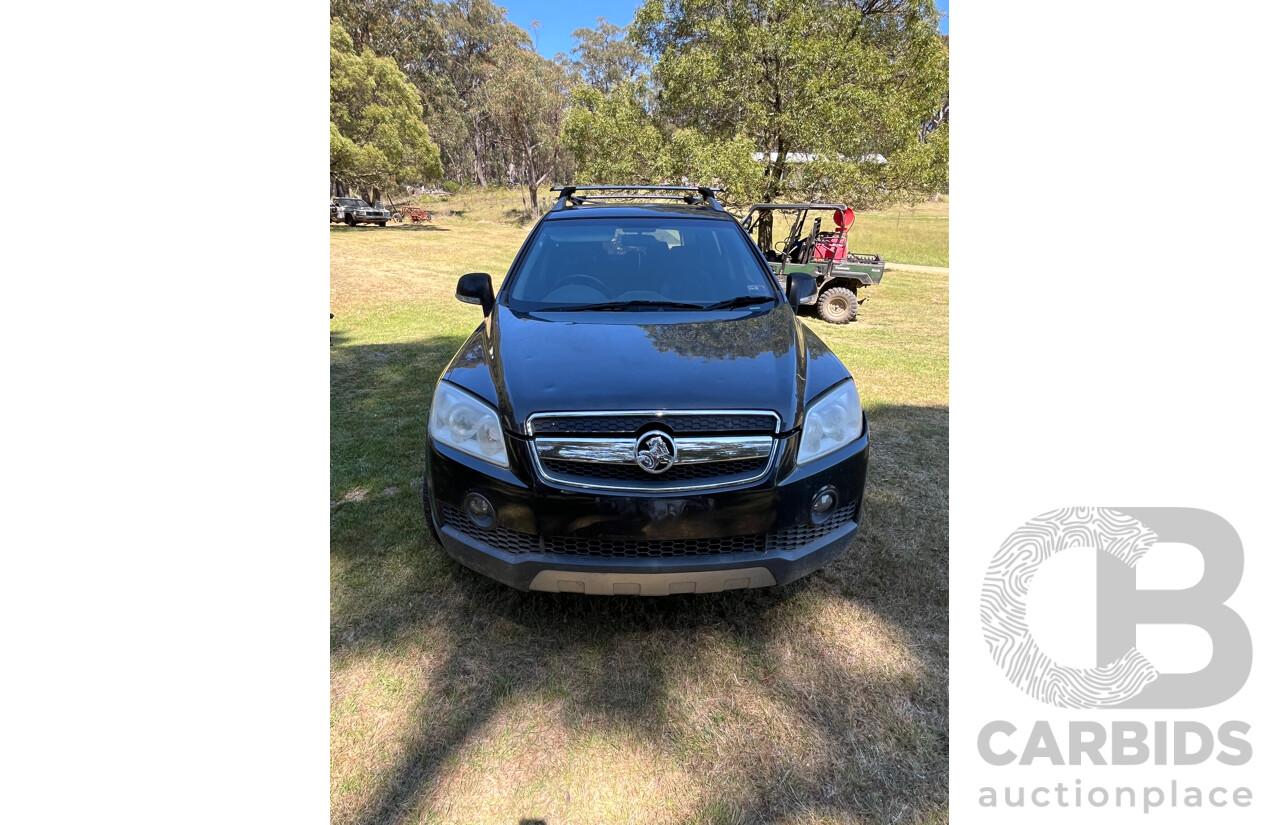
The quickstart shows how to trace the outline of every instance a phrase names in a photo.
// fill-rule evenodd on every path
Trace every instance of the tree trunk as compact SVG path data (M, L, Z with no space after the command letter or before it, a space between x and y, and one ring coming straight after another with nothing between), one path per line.
M538 198L538 180L534 166L533 148L526 145L524 152L525 156L526 178L530 199L532 214L536 215L539 211Z
M479 185L483 187L487 185L483 162L483 139L480 131L478 122L473 122L473 146L475 157L475 172Z
M775 143L776 159L770 158L766 168L766 185L762 202L773 203L781 190L780 182L785 166L788 148L784 140L778 139ZM757 228L757 242L762 251L768 252L773 249L772 234L772 214L762 218Z
M767 254L772 248L772 234L773 214L771 210L766 210L759 213L759 219L757 225L757 242L760 249Z

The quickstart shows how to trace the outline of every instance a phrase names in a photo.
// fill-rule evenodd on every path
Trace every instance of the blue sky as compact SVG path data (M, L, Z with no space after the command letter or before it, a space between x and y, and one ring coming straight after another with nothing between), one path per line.
M594 28L597 17L603 16L612 23L621 26L630 22L642 0L594 0L590 2L549 2L545 0L495 0L496 4L507 8L507 19L530 32L536 39L539 52L548 58L563 50L568 55L573 47L572 32L579 28ZM948 10L949 0L937 0L938 7L945 14ZM944 16L940 29L944 34L949 32L948 19ZM534 19L541 23L541 28L535 32L529 26Z

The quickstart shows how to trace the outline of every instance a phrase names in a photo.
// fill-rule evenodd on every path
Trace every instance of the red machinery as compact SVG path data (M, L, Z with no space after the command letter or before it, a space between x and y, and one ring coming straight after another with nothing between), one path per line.
M846 208L842 210L833 211L833 219L837 228L835 233L823 233L815 240L813 260L830 260L839 261L844 260L847 254L847 234L855 219L855 214L852 209Z

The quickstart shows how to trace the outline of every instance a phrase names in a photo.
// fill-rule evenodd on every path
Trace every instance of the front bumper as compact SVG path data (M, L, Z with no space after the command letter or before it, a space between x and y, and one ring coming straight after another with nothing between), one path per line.
M869 446L864 420L863 436L845 448L801 468L793 465L799 432L783 438L779 458L763 480L709 491L660 493L599 491L565 488L544 481L533 471L530 444L518 438L509 438L510 471L497 468L428 440L424 507L446 552L462 565L517 589L607 594L655 595L785 585L831 562L848 550L860 526ZM462 500L470 491L486 496L495 508L494 525L480 529L464 515ZM829 486L837 492L838 504L828 521L815 526L810 519L811 503L818 492Z

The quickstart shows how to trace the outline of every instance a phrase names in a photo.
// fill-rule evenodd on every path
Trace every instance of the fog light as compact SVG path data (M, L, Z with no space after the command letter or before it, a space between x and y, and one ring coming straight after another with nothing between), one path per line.
M480 528L488 528L494 524L494 510L490 502L482 495L473 492L466 495L463 502L464 510L471 521Z
M835 510L838 502L838 496L834 488L826 487L819 491L814 498L811 505L811 521L815 524L820 524L826 521Z

